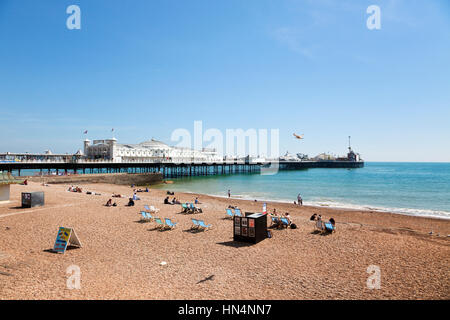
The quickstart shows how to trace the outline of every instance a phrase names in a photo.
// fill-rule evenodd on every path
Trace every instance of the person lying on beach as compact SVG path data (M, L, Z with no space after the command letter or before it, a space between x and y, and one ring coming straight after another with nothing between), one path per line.
M121 198L123 196L121 194L117 194L113 193L112 196L113 197L117 198Z

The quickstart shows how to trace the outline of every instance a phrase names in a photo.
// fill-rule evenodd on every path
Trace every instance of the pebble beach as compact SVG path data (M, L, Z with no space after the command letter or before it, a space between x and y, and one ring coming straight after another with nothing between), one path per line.
M229 205L238 206L244 212L261 212L263 202L222 198L198 194L174 193L181 202L191 202L198 196L203 213L182 214L180 205L165 205L166 190L150 188L150 192L137 193L140 198L134 207L127 207L128 198L134 193L131 187L98 183L80 185L82 193L67 192L69 185L55 184L44 186L35 181L25 185L11 185L11 202L0 205L0 299L232 299L236 300L255 299L281 300L306 299L450 299L450 220L419 217L381 212L299 206L283 203L267 202L268 213L275 209L280 213L288 212L298 229L271 229L273 237L256 244L233 242L233 221L226 218L225 210ZM58 227L73 227L82 243L82 248L69 249L63 255L52 252ZM159 208L158 217L171 219L178 224L174 230L159 231L154 222L142 222L140 214L146 204ZM45 191L45 206L26 209L20 207L21 192ZM313 213L317 213L327 220L332 216L336 221L336 232L326 235L317 233L310 218ZM67 267L77 265L81 272L81 289L69 289ZM380 289L369 289L367 283L369 266L379 266L381 278ZM209 231L191 232L191 218L201 219L212 226ZM103 206L113 193L123 194L125 198L112 198L118 207ZM86 194L87 190L101 195Z

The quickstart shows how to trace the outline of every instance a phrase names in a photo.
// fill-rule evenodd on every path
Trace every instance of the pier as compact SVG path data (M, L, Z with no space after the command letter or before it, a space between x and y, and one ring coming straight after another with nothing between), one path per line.
M164 178L174 178L186 176L202 176L224 174L253 173L259 173L263 170L298 170L316 168L360 168L364 166L364 161L358 161L325 160L317 161L272 161L256 162L241 160L219 162L197 162L193 160L180 162L172 162L162 159L144 162L115 162L104 160L87 160L83 159L75 160L71 160L60 158L55 159L12 161L0 161L0 171L10 172L18 176L22 175L23 171L28 170L39 172L39 175L62 174L86 174L109 173L161 173Z

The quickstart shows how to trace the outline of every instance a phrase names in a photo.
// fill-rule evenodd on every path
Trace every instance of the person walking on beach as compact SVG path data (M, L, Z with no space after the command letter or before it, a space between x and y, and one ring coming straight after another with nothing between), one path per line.
M297 198L298 202L298 205L301 206L303 205L302 199L300 194L298 194Z
M231 192L229 188L228 193L228 198L232 197L231 196Z

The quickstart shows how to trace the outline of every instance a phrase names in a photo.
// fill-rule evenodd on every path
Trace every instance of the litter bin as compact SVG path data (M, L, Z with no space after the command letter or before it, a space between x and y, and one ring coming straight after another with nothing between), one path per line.
M43 206L44 204L44 192L31 192L29 193L22 193L22 207L25 208L29 208L39 206Z

